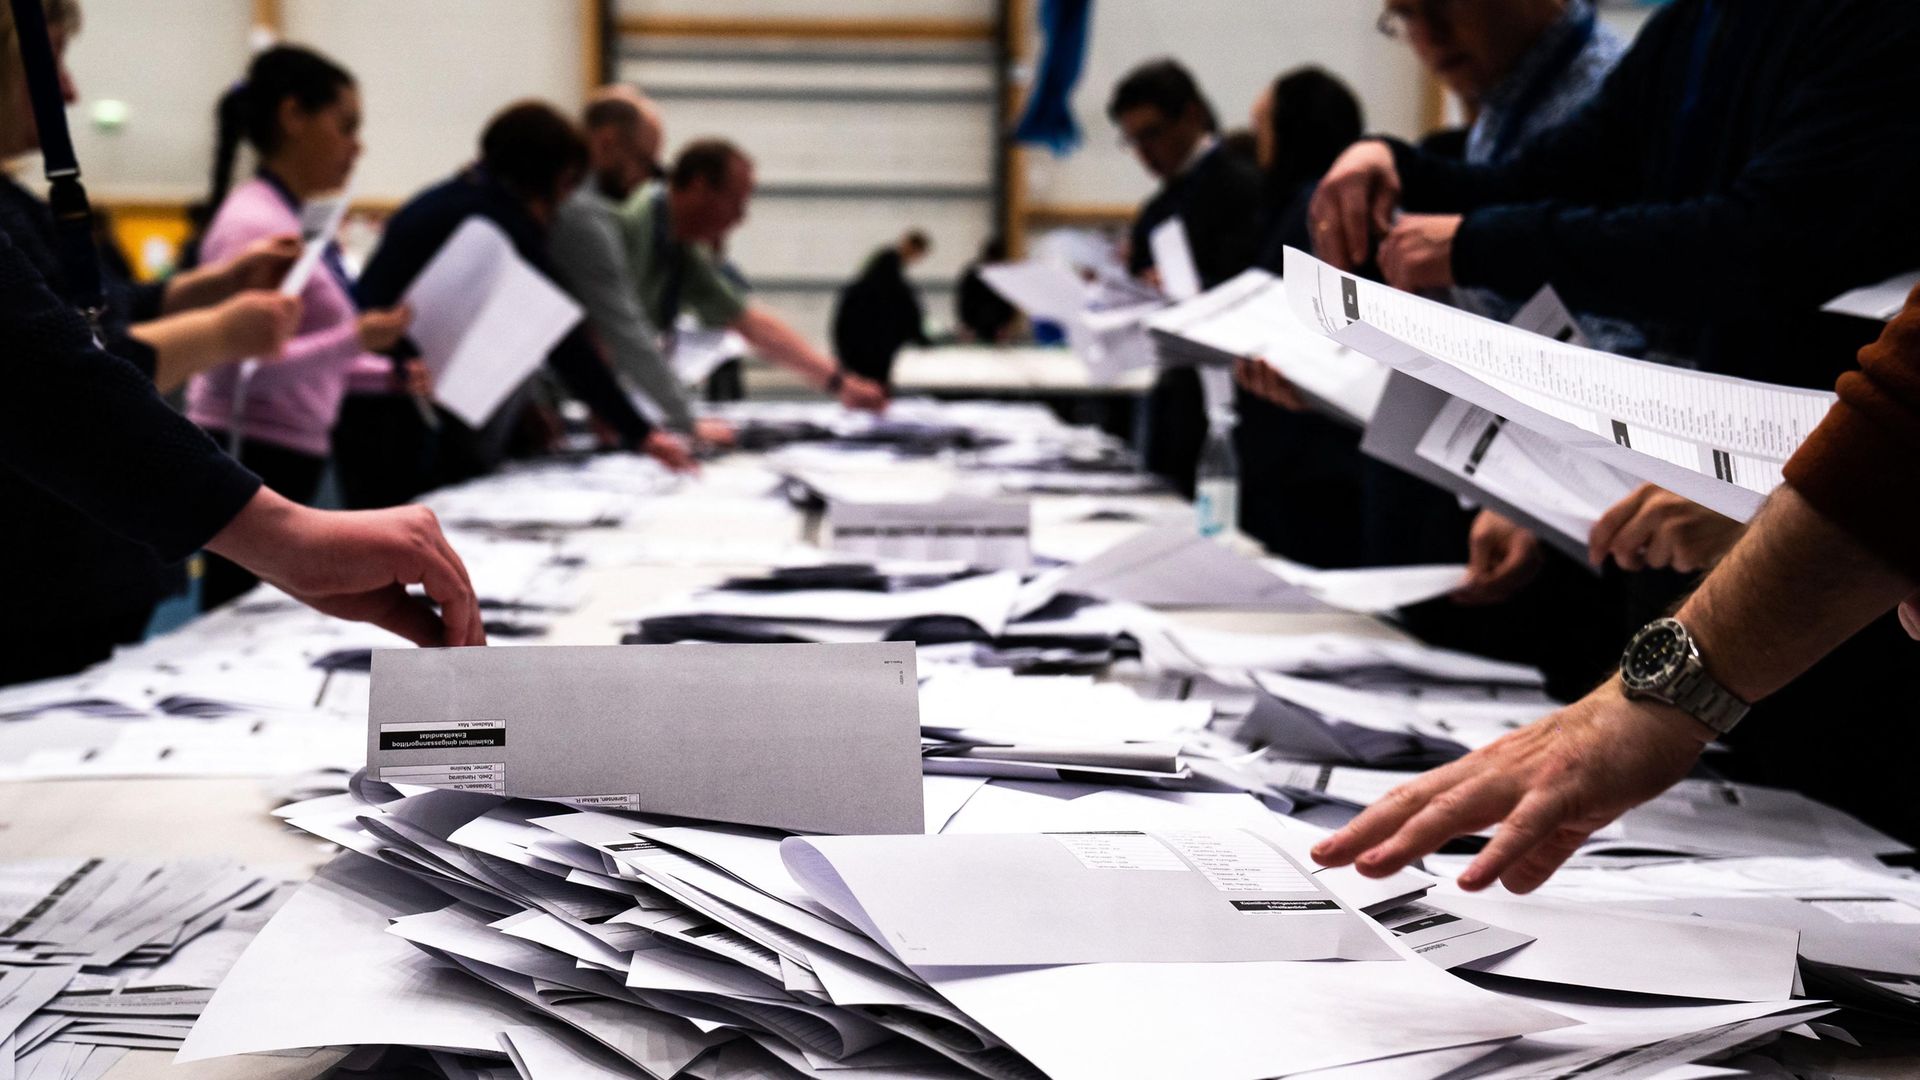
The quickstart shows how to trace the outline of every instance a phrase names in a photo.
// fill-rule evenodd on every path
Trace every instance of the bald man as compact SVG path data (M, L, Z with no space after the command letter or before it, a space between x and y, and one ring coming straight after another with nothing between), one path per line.
M642 306L624 250L618 206L661 171L657 163L664 132L658 107L630 86L614 85L595 92L582 116L588 137L590 178L559 208L550 236L551 259L563 283L585 310L590 328L623 380L654 402L669 429L712 442L730 442L731 432L725 425L696 421L689 398L661 349L661 329L652 325Z

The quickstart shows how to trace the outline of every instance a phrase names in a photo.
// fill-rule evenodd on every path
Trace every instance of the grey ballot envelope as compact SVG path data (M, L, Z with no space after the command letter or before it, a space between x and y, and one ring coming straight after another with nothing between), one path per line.
M387 781L819 833L920 834L924 827L915 651L911 643L868 644L692 645L391 650L374 653L368 736L368 774Z

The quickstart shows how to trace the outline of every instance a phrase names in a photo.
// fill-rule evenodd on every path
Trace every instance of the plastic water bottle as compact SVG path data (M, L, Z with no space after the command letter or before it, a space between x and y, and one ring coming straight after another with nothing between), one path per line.
M1203 536L1214 537L1233 530L1238 524L1239 466L1233 443L1235 418L1230 410L1219 410L1210 415L1209 432L1197 467L1195 493L1195 505L1199 533Z

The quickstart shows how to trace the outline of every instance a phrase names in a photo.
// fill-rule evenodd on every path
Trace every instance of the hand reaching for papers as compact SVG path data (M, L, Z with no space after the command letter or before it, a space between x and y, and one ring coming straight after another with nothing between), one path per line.
M1515 893L1529 893L1543 883L1597 830L1686 777L1712 733L1682 711L1651 702L1628 700L1616 678L1581 701L1399 787L1313 849L1313 857L1326 867L1352 864L1366 877L1383 878L1434 852L1451 839L1499 824L1493 839L1458 880L1462 888L1475 892L1499 881Z
M1316 255L1340 270L1351 270L1369 261L1375 234L1385 236L1390 232L1402 189L1390 148L1378 140L1365 140L1351 146L1335 162L1318 187L1309 208L1309 221Z
M301 507L263 487L232 521L208 545L209 549L243 566L312 608L336 618L376 624L422 646L484 646L486 639L477 600L465 568L430 511L416 506L364 512L328 512ZM419 584L441 609L439 614L406 591Z
M231 293L253 290L276 290L302 253L302 243L297 235L285 235L256 241L221 265L220 271Z
M851 410L883 414L889 403L889 393L879 384L862 376L843 372L838 397L842 405Z
M679 435L663 430L655 430L647 438L642 447L643 452L652 457L670 470L677 473L698 473L699 465L688 442Z
M405 336L412 323L413 313L410 305L404 303L383 310L366 312L359 317L358 334L362 348L371 353L385 353L393 349Z
M1468 575L1466 581L1451 595L1455 602L1468 606L1482 606L1503 603L1538 576L1543 560L1538 538L1524 527L1491 510L1481 510L1470 531Z
M719 448L730 448L736 445L738 437L737 427L729 421L711 417L704 417L695 419L692 435L696 443Z
M294 297L284 297L272 291L250 290L238 294L218 305L215 311L223 347L220 351L225 358L236 359L252 358L270 361L278 359L297 330L302 310L301 301Z
M1407 215L1399 217L1380 246L1379 265L1388 284L1405 291L1418 292L1449 288L1455 284L1452 263L1453 244L1462 222L1460 215Z
M1291 382L1263 360L1240 358L1235 361L1234 373L1236 382L1245 390L1257 398L1293 412L1308 411L1308 404Z
M433 392L433 382L431 373L424 361L414 358L401 362L395 371L395 387L397 391L409 394L424 399L431 399Z
M1595 566L1602 565L1610 555L1623 570L1668 569L1687 574L1708 570L1730 551L1746 530L1744 525L1652 484L1644 484L1601 516L1590 535L1590 559Z

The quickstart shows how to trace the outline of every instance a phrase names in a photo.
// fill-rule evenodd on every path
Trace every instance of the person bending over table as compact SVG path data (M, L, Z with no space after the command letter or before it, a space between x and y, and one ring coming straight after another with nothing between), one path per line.
M1355 865L1365 876L1386 876L1459 836L1498 824L1496 835L1459 879L1463 889L1482 890L1497 881L1522 894L1545 882L1594 832L1687 776L1705 745L1740 722L1750 704L1778 691L1873 620L1896 606L1909 635L1920 636L1920 476L1897 465L1920 456L1920 290L1877 343L1861 353L1861 369L1839 380L1840 402L1786 467L1786 479L1737 545L1672 618L1650 623L1628 644L1619 673L1587 697L1472 754L1402 785L1313 850L1315 859L1328 866ZM1830 737L1801 715L1807 740Z

